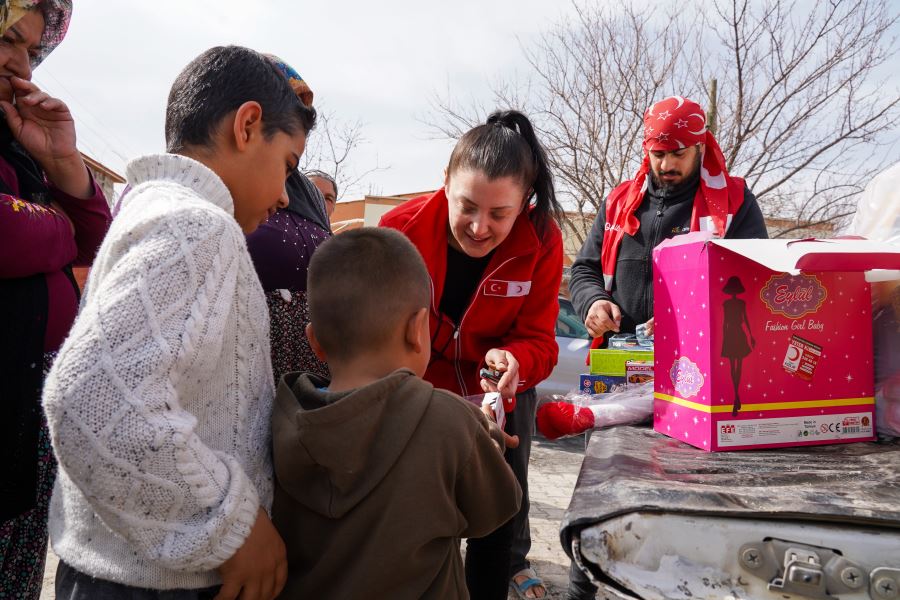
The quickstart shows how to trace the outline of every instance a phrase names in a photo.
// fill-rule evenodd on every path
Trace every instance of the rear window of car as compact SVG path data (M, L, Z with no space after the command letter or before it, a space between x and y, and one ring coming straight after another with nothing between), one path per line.
M559 301L560 310L556 325L556 335L562 337L581 339L589 339L588 332L580 318L576 313L570 301L561 299Z

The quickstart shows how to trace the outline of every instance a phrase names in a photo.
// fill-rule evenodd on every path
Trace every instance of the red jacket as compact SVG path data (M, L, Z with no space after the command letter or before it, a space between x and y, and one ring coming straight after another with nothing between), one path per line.
M549 376L557 361L558 346L555 340L555 327L559 309L558 295L562 274L563 249L561 232L555 223L550 223L542 241L538 235L526 212L519 216L508 236L496 249L474 294L457 327L438 310L446 279L448 234L448 201L442 188L433 194L408 201L382 216L380 224L403 232L421 252L428 269L432 286L430 319L432 342L432 358L424 378L437 387L448 389L464 396L481 393L479 372L488 349L497 348L509 351L519 361L519 392L532 388ZM511 411L514 402L506 407Z

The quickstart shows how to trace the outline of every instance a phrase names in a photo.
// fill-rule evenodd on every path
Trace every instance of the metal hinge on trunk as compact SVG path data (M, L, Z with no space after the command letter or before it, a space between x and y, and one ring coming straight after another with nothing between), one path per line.
M874 569L870 574L863 567L848 560L838 551L784 540L767 539L761 542L746 544L739 549L739 560L742 567L751 574L768 582L768 590L784 594L823 600L837 600L837 595L859 593L868 589L872 598L882 600L900 599L900 570L882 567Z

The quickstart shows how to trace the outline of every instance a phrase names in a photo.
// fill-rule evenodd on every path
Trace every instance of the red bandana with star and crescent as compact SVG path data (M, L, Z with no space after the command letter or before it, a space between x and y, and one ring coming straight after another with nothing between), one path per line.
M712 231L718 238L724 236L744 197L744 180L729 176L726 170L724 157L715 139L707 127L705 113L698 103L678 96L672 96L652 105L644 115L644 159L635 177L614 189L607 200L605 228L601 251L601 263L606 291L611 291L619 247L625 234L634 235L641 225L635 214L647 188L647 177L650 171L649 151L670 151L705 143L705 149L701 166L701 178L695 198L691 222L691 231Z

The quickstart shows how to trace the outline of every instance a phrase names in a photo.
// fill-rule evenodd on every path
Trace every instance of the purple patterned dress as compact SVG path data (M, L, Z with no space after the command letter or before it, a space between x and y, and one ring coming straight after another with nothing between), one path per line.
M0 599L35 600L40 596L47 545L47 513L56 473L56 467L46 423L39 402L43 379L75 318L78 306L78 293L69 265L86 266L90 264L109 226L110 214L104 195L96 183L92 198L78 199L47 185L48 196L64 210L68 220L47 203L27 199L29 183L6 159L0 158L0 288L4 297L0 299L5 321L0 328L0 356L4 357L0 370L0 386L18 391L34 389L32 394L13 393L13 397L3 397L4 409L13 414L12 421L0 424L4 429L4 462L4 468L21 467L11 475L4 471L3 492L3 516L0 520ZM42 292L32 301L21 300L22 306L15 307L13 297L22 298L22 282L34 282ZM27 331L42 331L42 335L15 336L19 321L39 319L42 326ZM21 492L15 504L10 501L15 492ZM16 387L18 380L35 382ZM4 422L11 416L4 412Z
M276 212L268 221L247 237L248 248L265 292L270 315L272 363L276 386L282 375L295 371L308 372L330 378L327 366L316 358L306 337L305 329L309 321L308 305L306 298L306 278L310 259L315 249L332 234L327 230L287 208Z

